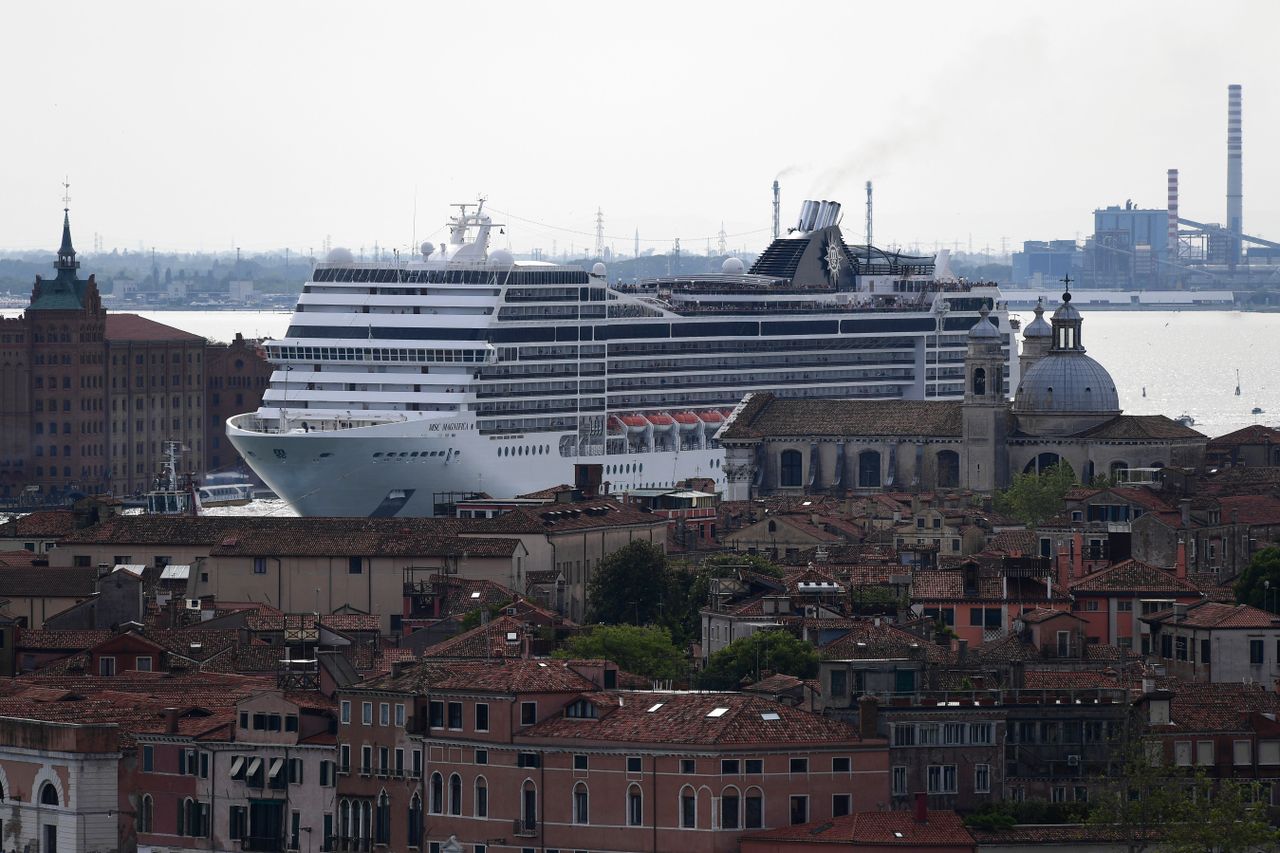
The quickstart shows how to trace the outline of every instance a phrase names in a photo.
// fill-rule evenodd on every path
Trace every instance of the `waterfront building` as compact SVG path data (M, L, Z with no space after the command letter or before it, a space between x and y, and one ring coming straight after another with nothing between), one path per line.
M273 368L263 354L260 342L246 339L238 332L233 341L226 344L209 342L205 350L205 411L207 439L202 469L208 473L235 471L249 477L249 470L238 452L226 438L225 425L227 419L260 402L270 379Z

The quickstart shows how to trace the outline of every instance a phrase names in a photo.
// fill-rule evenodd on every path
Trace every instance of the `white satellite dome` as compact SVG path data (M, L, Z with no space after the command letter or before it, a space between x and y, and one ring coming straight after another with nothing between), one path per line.
M427 240L420 245L420 252L424 259L435 253L435 245Z
M734 257L730 257L725 259L722 265L721 272L725 274L742 274L745 269L742 259Z
M605 264L601 262L597 262L592 266L591 275L602 278L606 276L607 270Z
M330 250L326 258L326 263L345 264L349 264L354 262L354 258L352 253L349 249L342 247L336 247Z
M512 266L514 262L512 253L504 249L498 249L489 253L488 258L491 264L499 266Z

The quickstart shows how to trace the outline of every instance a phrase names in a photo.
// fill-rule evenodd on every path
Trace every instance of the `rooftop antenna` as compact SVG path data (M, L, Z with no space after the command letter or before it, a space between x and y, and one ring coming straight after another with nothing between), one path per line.
M604 222L602 209L598 207L596 215L596 219L595 248L594 253L597 258L602 258L604 254Z
M722 221L718 236L718 253L721 257L727 254L727 234L726 234L723 221Z
M780 188L779 181L775 179L772 185L773 197L773 212L772 235L774 240L779 239L780 227Z
M411 249L416 250L419 244L416 239L416 227L417 205L417 187L415 183L414 189L412 218Z
M873 234L873 198L872 183L869 179L866 183L866 243L868 255L868 261L870 260Z

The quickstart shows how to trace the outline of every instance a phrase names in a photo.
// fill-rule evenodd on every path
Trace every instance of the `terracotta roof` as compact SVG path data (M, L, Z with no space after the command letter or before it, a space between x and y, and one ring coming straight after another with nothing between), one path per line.
M1206 439L1204 435L1163 415L1119 415L1099 425L1075 434L1077 438L1148 440L1153 439Z
M1016 618L1020 619L1027 624L1038 624L1056 618L1065 616L1078 621L1084 622L1085 620L1065 610L1059 610L1047 608L1036 608L1021 613Z
M1170 725L1150 727L1157 732L1242 732L1250 730L1249 716L1255 713L1274 714L1280 713L1280 696L1258 684L1239 684L1228 682L1207 683L1169 680L1156 685L1162 689L1170 689L1174 692L1170 708Z
M1093 573L1070 583L1068 588L1074 593L1154 592L1181 594L1200 594L1195 585L1167 571L1134 559L1130 559Z
M34 568L38 562L47 566L47 558L24 549L19 550L0 551L0 570L21 568L26 569Z
M517 495L517 499L522 499L554 501L559 493L570 492L576 490L572 484L560 484L525 494Z
M747 440L765 437L810 436L934 436L960 437L962 424L961 401L859 400L777 398L769 393L756 393L727 424L720 436L722 440Z
M1219 436L1210 439L1207 446L1209 450L1249 445L1280 444L1280 430L1260 424L1254 424L1232 432Z
M1206 601L1189 606L1183 616L1175 617L1173 610L1165 610L1145 618L1145 621L1162 623L1171 626L1207 629L1248 629L1280 627L1280 617L1255 607L1243 604L1233 605L1211 601Z
M860 741L855 727L820 715L789 707L759 696L739 693L654 693L623 695L620 706L596 719L559 716L549 718L517 735L517 741L549 738L585 741L703 745L826 744L856 743Z
M425 648L422 653L424 658L450 658L471 659L518 658L523 657L526 633L523 620L517 617L503 615L477 627ZM508 642L508 634L516 635L516 642Z
M1035 531L1028 529L1005 531L996 534L987 545L985 550L990 553L1000 553L1012 556L1035 556L1040 554L1038 537Z
M1280 499L1267 495L1239 495L1219 497L1222 522L1238 522L1251 525L1280 525Z
M741 836L745 839L773 842L889 846L917 849L940 846L973 846L974 841L959 815L952 811L928 810L926 822L917 822L913 811L901 811L862 812L813 823L788 826Z
M96 590L97 570L92 567L57 568L27 565L0 569L0 596L9 598L26 597L81 598L94 594Z
M36 537L61 537L75 530L75 513L69 510L41 510L9 520L0 525L0 538L15 538L27 536Z
M19 648L34 650L56 650L79 651L90 648L112 637L114 633L107 629L63 630L35 629L19 629L17 644Z
M1118 682L1115 671L1085 670L1035 670L1029 669L1024 672L1024 684L1027 689L1053 690L1098 689L1115 689L1121 686Z
M397 676L385 675L360 683L357 687L420 694L434 691L469 690L506 694L529 693L574 693L594 689L592 682L571 668L568 661L556 660L507 659L494 661L442 661L424 660L416 665L407 667Z
M105 334L106 341L119 341L134 340L159 341L204 342L203 337L133 314L109 312L106 317Z
M819 652L822 658L832 660L846 660L919 657L930 662L942 662L950 660L950 652L942 647L894 625L883 622L877 627L872 619L862 620L851 620L849 630L839 638L822 647Z

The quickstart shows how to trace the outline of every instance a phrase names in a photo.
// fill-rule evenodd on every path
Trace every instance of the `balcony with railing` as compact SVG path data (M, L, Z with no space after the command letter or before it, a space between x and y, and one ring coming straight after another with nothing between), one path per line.
M524 818L516 818L513 822L513 834L517 837L533 837L537 835L537 820L533 817L526 817Z

